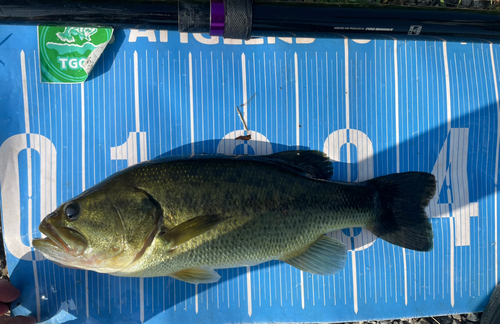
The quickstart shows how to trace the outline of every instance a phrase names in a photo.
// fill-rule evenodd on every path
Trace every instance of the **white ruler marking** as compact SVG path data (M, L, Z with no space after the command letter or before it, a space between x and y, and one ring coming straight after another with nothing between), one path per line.
M450 85L449 70L447 48L447 43L445 40L443 43L443 56L445 73L446 93L447 115L447 128L449 133L451 127L451 94ZM454 221L453 217L450 217L450 302L452 307L454 307L455 300L454 291L454 278L454 256L455 242L454 225Z
M346 37L344 40L345 78L345 96L346 118L346 128L349 135L349 143L351 140L351 135L349 131L350 125L350 120L349 83L349 55L348 40ZM358 295L357 286L356 263L356 258L355 251L351 251L351 255L353 287L352 286L353 296L353 305L355 313L359 312L358 311ZM350 149L350 144L346 145L347 157L347 180L348 182L352 181L351 176L351 169L349 166L351 162Z
M395 122L396 130L396 135L395 133L396 141L396 156L397 160L396 167L396 172L399 173L400 171L400 159L399 127L399 99L398 68L397 42L398 40L394 40L394 48L395 80L395 112L396 124ZM408 289L407 274L407 270L406 249L402 248L403 261L404 281L404 289L405 305L409 304L408 303ZM405 53L406 73L407 77L406 84L408 87L408 71L406 41L405 43ZM407 96L408 94L408 88L407 90Z
M88 272L89 271L85 270L85 291L86 309L86 315L88 319L89 317L89 297L88 280Z
M197 315L199 310L198 289L198 284L195 284L195 312ZM208 300L207 301L208 303Z
M244 53L243 52L241 56L242 76L242 88L243 94L242 103L244 104L243 109L243 116L244 120L248 127L248 111L247 106L248 108L247 97L247 75L246 62L246 58Z
M144 323L144 285L144 278L139 278L140 292L140 319L141 323Z
M136 132L140 132L140 113L139 92L139 85L138 64L138 54L136 50L134 53L134 88L135 110L135 118Z
M494 246L495 250L495 285L498 284L498 186L497 188L498 182L499 156L500 148L500 103L498 87L496 71L496 67L494 58L493 45L494 44L490 43L490 52L494 82L496 103L497 109L497 143L496 148L495 171L495 176L494 181L495 185L494 200L494 236L495 242Z
M250 266L247 266L246 270L247 274L246 273L247 281L247 296L248 310L248 314L250 318L252 315L253 310L252 309L252 295L251 276L251 271Z
M301 301L302 309L306 308L305 307L304 287L304 274L302 270L300 270L300 277L301 285L300 283L301 289Z
M25 124L25 131L28 135L30 132L29 111L28 93L27 84L26 67L25 56L25 52L21 50L20 56L21 62L22 78L23 96Z
M445 40L443 43L443 53L444 65L445 73L446 93L447 115L447 126L448 132L451 128L451 95L450 86L449 69L448 60L447 47L447 43Z
M353 288L353 295L354 311L357 315L358 311L358 297L357 290L358 292L357 281L357 274L356 255L356 251L352 250L354 251L351 251L352 261L352 269L353 281L353 285L352 290Z
M191 153L194 153L194 108L193 87L193 75L192 58L192 54L190 51L189 56L189 85L190 107L190 121L191 149Z

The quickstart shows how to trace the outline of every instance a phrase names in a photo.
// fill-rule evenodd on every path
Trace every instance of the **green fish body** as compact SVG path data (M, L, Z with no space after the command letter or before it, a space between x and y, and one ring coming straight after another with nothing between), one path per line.
M267 156L194 155L189 157L159 158L130 167L110 177L61 206L41 223L40 229L48 238L34 240L33 245L48 258L63 265L121 276L138 277L169 276L192 283L216 282L219 278L214 269L254 265L271 260L281 260L307 272L323 275L336 273L344 267L347 252L344 244L323 234L346 227L363 227L393 244L420 251L429 251L432 247L432 228L424 210L435 192L435 178L429 173L413 172L384 176L360 183L345 183L330 181L333 166L324 154L314 151L288 151Z

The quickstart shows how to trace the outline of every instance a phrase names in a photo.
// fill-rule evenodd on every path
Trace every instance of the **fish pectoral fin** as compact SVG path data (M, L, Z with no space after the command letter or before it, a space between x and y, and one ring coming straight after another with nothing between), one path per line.
M170 229L161 229L166 233L161 235L162 238L170 242L171 242L170 248L172 249L179 245L188 241L195 237L200 235L210 230L223 221L228 219L228 217L223 217L220 215L204 215L193 218Z
M283 261L298 269L309 273L321 275L331 275L338 272L344 268L347 257L347 251L345 246L342 242L327 236L323 235L316 241L310 245L307 249L297 256L295 253L289 258L280 259Z
M168 275L171 277L183 281L194 284L209 283L213 283L217 282L220 278L220 276L215 270L210 268L201 267L199 268L195 268L182 270L176 273Z

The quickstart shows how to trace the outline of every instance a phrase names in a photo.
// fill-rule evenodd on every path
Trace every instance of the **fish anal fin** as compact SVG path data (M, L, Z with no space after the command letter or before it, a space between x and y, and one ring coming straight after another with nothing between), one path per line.
M294 253L289 257L284 257L281 260L302 271L314 274L323 275L329 275L336 274L344 268L347 257L347 251L345 246L342 242L327 236L322 235L318 240L313 243L300 254Z
M162 238L170 242L171 242L170 248L175 248L175 247L188 241L197 236L201 235L206 232L212 229L217 225L229 217L223 217L220 215L203 215L201 216L195 217L176 226L170 229L163 228L162 231L165 234L160 234Z
M168 275L171 277L183 281L194 284L209 283L213 283L217 282L220 278L220 276L215 270L210 268L201 267L199 268L195 268L182 270L176 273Z

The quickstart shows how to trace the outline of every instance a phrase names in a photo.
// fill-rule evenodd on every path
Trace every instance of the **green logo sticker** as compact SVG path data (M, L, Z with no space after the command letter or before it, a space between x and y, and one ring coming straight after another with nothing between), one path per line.
M40 59L41 81L47 83L80 83L86 80L93 67L110 40L114 29L107 27L70 27L48 26L38 26L39 51Z

